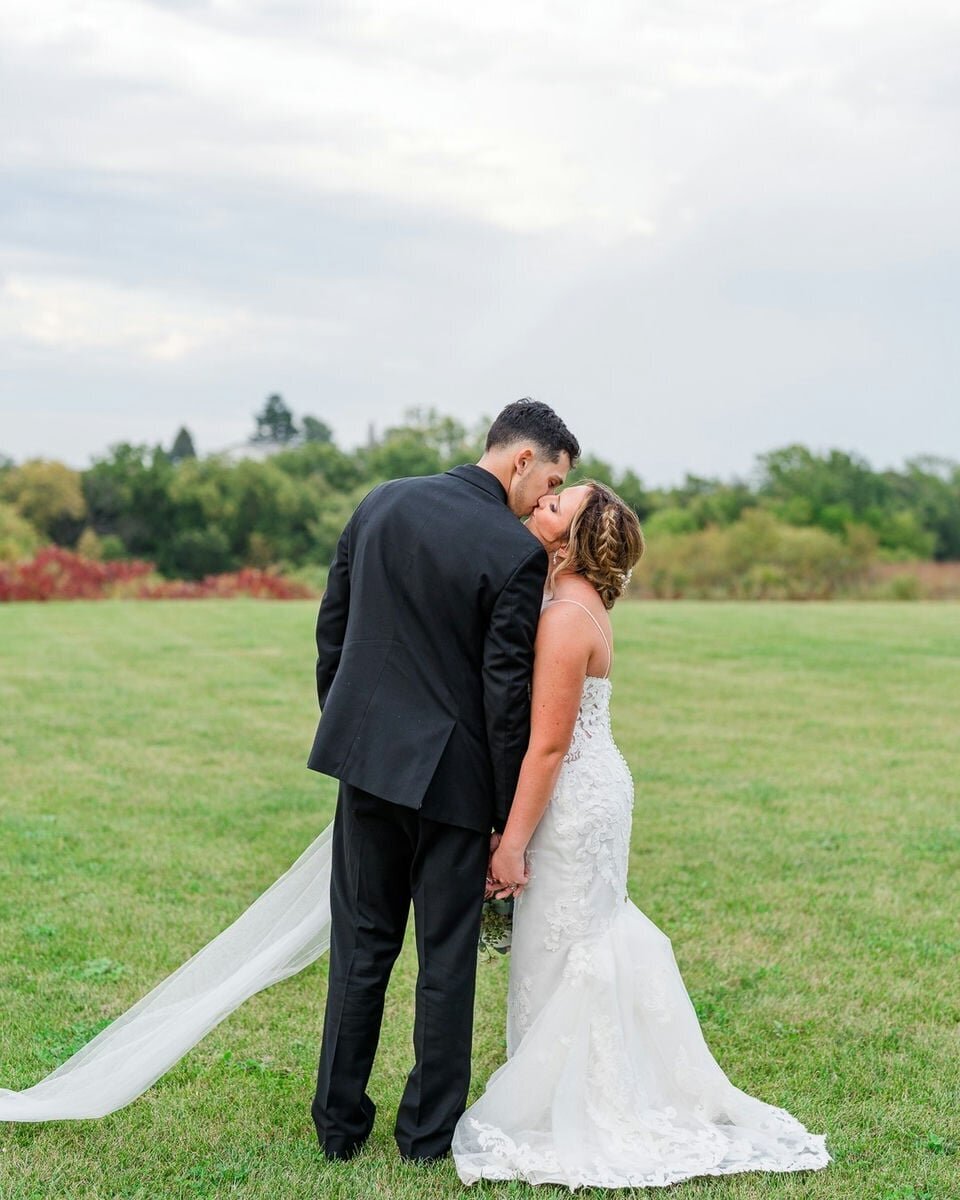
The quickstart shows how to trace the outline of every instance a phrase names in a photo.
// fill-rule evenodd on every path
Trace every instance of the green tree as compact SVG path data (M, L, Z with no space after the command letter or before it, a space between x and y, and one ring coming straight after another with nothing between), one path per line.
M440 472L444 464L436 448L426 443L416 430L399 428L390 430L385 437L372 448L364 448L363 457L365 472L370 482L380 480L433 474Z
M198 580L208 575L226 571L235 565L230 552L228 536L215 525L204 528L183 529L176 532L162 551L164 573L187 579Z
M302 419L302 430L303 440L308 443L333 444L333 432L330 426L323 421L307 414Z
M796 444L758 456L760 479L758 491L782 520L791 520L790 514L799 510L790 505L799 500L813 523L839 527L853 517L860 518L871 508L887 508L891 497L886 483L863 458L833 449L826 455L817 455L804 446Z
M576 467L569 472L566 482L566 486L573 485L584 479L593 479L610 487L615 488L616 473L610 464L594 455L586 454L581 457Z
M932 456L922 456L907 461L904 472L888 474L889 485L905 508L915 514L924 529L934 535L935 541L933 552L935 558L941 560L960 560L960 464L948 459Z
M439 414L435 408L415 408L406 411L404 427L416 433L427 447L436 452L444 468L475 461L480 457L483 451L488 421L480 421L470 428L454 418Z
M279 468L273 458L265 463L247 459L235 464L215 457L183 463L171 482L169 496L172 509L171 529L178 534L191 530L217 528L226 538L226 551L232 563L256 561L258 565L281 562L294 564L309 560L313 549L311 526L319 509L329 502L332 491L320 476L297 477ZM156 559L162 571L176 573L184 569L183 554L171 550Z
M333 559L340 533L356 507L369 489L365 483L348 492L331 492L315 510L308 523L309 548L304 561L326 567Z
M868 524L875 531L880 546L889 553L885 557L911 559L929 559L933 557L937 542L936 533L923 527L919 514L906 508L893 511L882 511L871 515Z
M21 515L12 504L0 502L0 562L13 561L30 558L39 547L43 540L35 527Z
M650 498L651 508L658 510L681 510L690 515L693 523L692 528L702 529L712 525L726 526L738 520L745 510L756 505L757 501L748 484L736 480L731 483L726 483L718 479L693 475L688 473L681 485L658 492Z
M26 462L5 472L0 483L0 498L12 504L19 514L42 535L62 545L74 545L83 527L86 508L80 473L59 462L37 459Z
M185 426L181 426L173 442L169 455L170 461L177 464L185 459L197 457L192 437Z
M90 525L99 536L119 538L130 555L155 559L173 531L173 524L169 488L177 470L162 447L120 443L111 447L108 456L97 460L83 475L83 489L88 509Z
M641 480L632 470L627 470L620 474L606 461L598 457L589 454L582 456L576 467L568 475L565 486L570 486L584 479L592 479L605 484L610 487L628 504L632 507L643 521L653 509L652 498L645 490Z
M645 489L641 479L634 471L628 469L619 478L616 483L615 490L625 502L631 506L637 514L641 521L645 521L652 511L652 499Z
M813 524L840 536L854 524L865 524L875 531L881 549L894 556L927 557L942 544L949 545L953 523L948 516L941 527L931 511L918 511L917 501L920 494L931 500L938 489L922 468L915 468L905 477L895 472L875 473L864 459L835 449L821 456L798 444L760 456L760 498L780 519L795 525ZM949 485L937 496L940 504L949 496ZM950 510L949 502L943 510L936 503L933 507L944 515ZM936 528L928 528L926 521L933 520Z
M662 535L675 535L693 532L699 528L695 514L688 510L675 505L667 505L653 511L646 519L644 526L645 535L649 539L654 539Z
M335 491L344 492L352 489L365 478L365 469L358 455L349 455L340 450L335 444L322 442L307 442L301 445L280 451L271 457L271 464L294 478L302 480L318 479Z
M261 412L255 416L256 430L251 439L255 443L269 443L279 445L287 445L296 439L298 431L293 419L293 415L280 394L271 394L267 399Z
M465 462L475 462L482 455L486 425L477 425L472 430L453 418L441 416L435 409L412 408L405 413L405 424L389 428L379 440L371 435L369 443L356 452L365 477L372 483L382 479L431 474Z

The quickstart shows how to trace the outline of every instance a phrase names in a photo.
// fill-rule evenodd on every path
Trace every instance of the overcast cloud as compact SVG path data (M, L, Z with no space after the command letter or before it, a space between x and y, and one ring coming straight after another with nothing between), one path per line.
M426 404L471 422L523 393L552 402L591 450L657 484L684 474L746 474L755 454L792 441L856 450L881 467L924 452L960 457L960 226L960 8L951 0L751 0L453 5L439 0L398 0L382 5L239 0L5 0L0 12L0 185L0 449L18 459L41 454L82 465L117 440L168 442L184 422L204 452L242 441L268 392L328 422L344 446Z

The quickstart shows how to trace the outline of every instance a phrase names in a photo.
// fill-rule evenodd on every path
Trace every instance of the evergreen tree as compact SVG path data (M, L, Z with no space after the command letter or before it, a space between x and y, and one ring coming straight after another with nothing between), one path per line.
M250 440L255 443L270 443L278 445L287 445L298 436L298 430L294 422L292 413L280 395L275 393L268 397L261 412L255 416L256 431Z
M177 463L189 458L197 458L192 436L185 426L181 426L175 438L169 453L170 462Z
M304 442L311 443L333 444L333 430L324 421L308 415L302 418L302 430Z

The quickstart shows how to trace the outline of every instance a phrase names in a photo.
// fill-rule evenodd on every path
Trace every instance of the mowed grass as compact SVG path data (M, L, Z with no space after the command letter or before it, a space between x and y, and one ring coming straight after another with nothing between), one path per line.
M933 605L624 604L616 612L614 727L637 784L630 887L635 902L669 934L713 1052L736 1085L792 1112L827 1137L836 1162L816 1175L750 1176L692 1181L672 1189L678 1197L946 1200L960 1196L960 763L960 609ZM35 1081L227 924L289 864L332 816L336 786L303 766L314 728L313 604L211 601L0 606L0 1085L19 1089ZM450 1162L420 1170L398 1162L391 1126L409 1059L415 958L409 941L389 991L384 1036L370 1089L380 1108L373 1138L353 1165L324 1163L309 1118L325 988L325 961L245 1004L134 1105L101 1121L0 1127L0 1197L131 1197L450 1197L464 1194ZM475 1039L474 1091L502 1059L506 962L480 963ZM565 1191L512 1184L475 1187L473 1197L560 1197Z

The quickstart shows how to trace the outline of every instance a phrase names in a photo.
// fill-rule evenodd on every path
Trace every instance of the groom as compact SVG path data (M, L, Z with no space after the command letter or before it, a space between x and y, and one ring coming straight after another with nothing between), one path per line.
M529 735L529 678L548 558L522 523L543 495L559 486L579 454L579 443L546 404L523 399L507 406L494 421L481 460L437 476L390 481L375 488L360 504L341 536L317 620L317 687L322 716L307 765L341 781L333 835L329 984L313 1117L326 1157L345 1160L359 1151L371 1131L376 1107L365 1091L379 1038L385 991L413 902L419 967L414 1030L415 1064L409 1075L396 1119L395 1138L404 1159L426 1161L445 1156L468 1092L478 932L491 828L503 829Z

